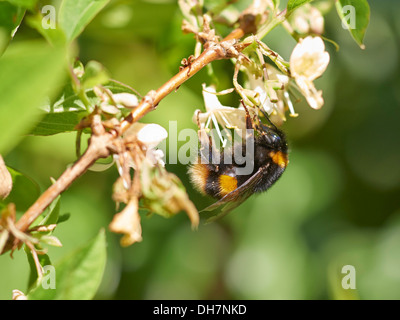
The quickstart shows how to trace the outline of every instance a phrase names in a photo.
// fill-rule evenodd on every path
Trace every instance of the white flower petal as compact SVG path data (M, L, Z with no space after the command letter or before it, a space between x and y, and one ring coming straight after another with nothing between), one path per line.
M314 109L319 109L323 106L324 102L322 95L322 91L317 91L312 81L311 81L304 77L299 77L295 79L301 91L305 97L309 105Z
M196 124L198 119L203 128L209 128L212 120L215 126L218 124L225 128L245 129L245 123L244 119L245 115L245 110L226 106L222 105L218 99L215 88L211 87L207 87L203 85L203 96L207 112L203 113L199 112L197 109L194 114L193 120Z
M128 108L132 108L137 106L139 103L137 96L133 94L127 93L120 93L116 94L112 94L114 95L112 96L115 103L118 104L122 105Z
M215 88L211 86L207 88L203 83L203 92L202 90L205 106L207 111L212 111L216 109L225 108L227 108L221 104L216 94L216 92Z
M139 141L147 146L147 148L153 148L157 146L157 145L168 137L168 132L161 126L157 124L148 124L144 126L137 132L137 138Z
M321 108L324 103L322 96L322 91L317 91L312 81L321 76L328 66L330 59L329 53L325 51L325 46L323 40L319 37L313 37L309 36L304 39L301 39L294 49L290 59L290 64L291 72L302 93L307 100L308 103L312 108L317 109Z

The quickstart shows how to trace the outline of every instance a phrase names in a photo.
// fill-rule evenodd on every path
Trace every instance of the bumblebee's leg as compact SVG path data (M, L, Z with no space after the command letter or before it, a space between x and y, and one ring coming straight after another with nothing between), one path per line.
M270 119L268 114L261 108L260 109L261 112L267 120L274 128L274 129L278 130L278 129L275 125Z
M246 114L246 129L253 129L258 132L262 132L263 131L259 123L260 120L257 114L255 114L253 119L252 119L249 111L245 104L244 105L243 100L241 100L241 102L245 110Z
M246 129L255 129L254 127L254 123L251 118L251 116L246 105L244 103L242 99L241 102L244 108L246 115L245 119L246 123Z

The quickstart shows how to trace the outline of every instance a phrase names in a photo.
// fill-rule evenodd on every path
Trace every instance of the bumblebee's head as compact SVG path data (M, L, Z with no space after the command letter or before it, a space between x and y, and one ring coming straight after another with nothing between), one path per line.
M288 147L286 139L284 133L278 129L274 126L268 126L264 124L261 124L262 130L260 133L261 138L266 145L272 149L282 151L286 153L288 149Z

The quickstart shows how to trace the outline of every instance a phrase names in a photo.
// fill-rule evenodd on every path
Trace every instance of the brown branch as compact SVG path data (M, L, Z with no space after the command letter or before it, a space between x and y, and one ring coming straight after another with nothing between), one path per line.
M15 225L21 232L25 232L47 207L79 177L87 171L87 170L97 159L109 156L112 152L116 139L126 131L130 126L156 107L160 101L170 93L176 90L186 81L214 60L231 58L232 54L227 45L234 45L234 40L239 39L247 33L246 24L241 24L240 28L234 30L225 38L220 42L207 47L201 55L190 64L169 80L156 91L152 91L144 97L138 107L133 110L120 124L120 129L116 132L105 132L100 120L92 126L93 133L87 150L77 161L74 165L66 170L53 185L48 188L23 215ZM17 247L19 240L14 238L10 238L1 254L9 250Z
M22 232L25 232L29 227L51 203L79 177L98 159L106 157L110 155L109 147L112 145L112 141L115 139L115 135L105 132L102 126L100 116L96 115L93 120L93 127L92 125L93 134L90 140L89 145L86 151L78 161L72 166L66 169L56 182L49 187L34 203L15 224L16 228ZM9 238L4 249L0 254L17 247L19 240L15 238Z
M49 187L24 214L18 221L16 224L17 228L22 231L26 231L33 222L57 197L60 194L68 188L72 183L75 180L88 170L87 169L97 160L108 156L110 153L107 148L112 138L111 134L99 136L93 136L88 148L81 158L72 166L66 169L56 182Z
M207 65L216 60L228 58L227 57L226 53L221 52L220 48L218 43L217 47L213 46L208 48L196 59L188 66L184 68L156 91L150 94L150 99L146 99L146 97L142 100L138 107L133 110L121 123L121 133L125 132L128 127L142 118L146 114L158 105L159 102L170 93L176 90L186 81ZM239 28L234 30L220 42L225 42L243 37L246 33L244 28Z

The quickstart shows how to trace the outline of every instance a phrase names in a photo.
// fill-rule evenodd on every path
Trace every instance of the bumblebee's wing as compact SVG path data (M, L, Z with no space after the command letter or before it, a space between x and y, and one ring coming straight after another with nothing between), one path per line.
M201 212L207 211L212 213L206 214L206 223L209 223L221 218L237 207L253 194L254 186L261 180L262 176L262 171L265 170L265 167L260 169L254 174L242 185L238 188L231 192L226 195L218 201L202 210Z

